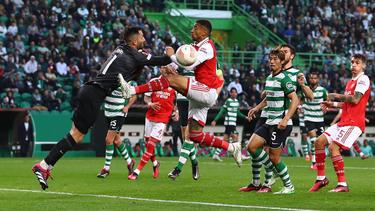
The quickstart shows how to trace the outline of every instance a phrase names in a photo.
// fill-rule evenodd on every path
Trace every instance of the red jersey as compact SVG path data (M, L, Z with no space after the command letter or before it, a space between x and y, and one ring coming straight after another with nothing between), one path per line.
M210 88L217 88L221 86L223 82L216 74L217 61L216 58L216 49L214 45L213 41L207 38L195 45L193 45L196 50L197 50L198 54L197 59L201 61L201 62L202 63L195 67L195 78L197 81L206 85Z
M160 91L152 92L151 96L151 102L156 103L154 102L159 102L160 104L160 110L157 111L151 108L148 109L146 114L146 118L153 122L157 122L168 123L174 107L174 102L176 97L175 90L169 87Z
M345 90L345 95L354 95L355 92L359 92L363 94L363 95L359 102L356 104L345 102L342 107L342 113L341 120L338 122L338 126L358 126L364 133L365 129L365 116L366 106L368 102L370 95L370 81L367 75L365 75L362 73L358 76L348 81Z

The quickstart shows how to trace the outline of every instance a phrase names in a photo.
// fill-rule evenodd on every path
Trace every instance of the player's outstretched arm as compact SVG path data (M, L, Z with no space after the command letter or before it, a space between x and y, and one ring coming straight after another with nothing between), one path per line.
M355 92L354 95L345 95L341 94L333 93L328 94L328 95L327 99L331 101L347 102L350 103L357 104L361 99L363 95L361 92Z
M221 108L219 112L215 117L213 121L216 122L227 112L227 110L224 106L222 107Z
M135 57L136 60L138 65L141 66L149 65L152 66L164 66L170 64L172 61L170 57L167 53L168 52L169 52L174 55L174 51L172 47L166 47L166 55L160 56L154 56L150 54L138 53Z

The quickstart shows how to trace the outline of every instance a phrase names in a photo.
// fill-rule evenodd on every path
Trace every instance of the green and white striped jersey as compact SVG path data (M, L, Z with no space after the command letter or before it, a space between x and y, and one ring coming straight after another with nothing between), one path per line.
M265 86L267 106L266 109L267 114L267 118L266 125L277 125L283 118L287 112L290 102L289 104L290 99L286 96L295 91L293 83L289 77L288 77L287 73L283 71L274 76L273 77L271 73L266 79L266 86ZM291 118L288 122L288 125L292 125L292 121Z
M306 98L304 104L303 102L303 107L304 111L305 121L318 122L323 122L324 120L324 114L319 104L327 99L327 91L324 87L320 86L317 86L313 91L314 98L312 101L307 99Z
M292 66L292 67L289 68L282 71L290 78L291 82L292 80L293 87L297 94L301 91L300 85L298 84L297 80L297 76L299 73L303 73L302 71L297 69ZM261 113L261 116L259 117L267 117L267 112L266 108L264 108ZM289 100L288 103L287 105L289 105Z
M224 125L231 125L236 126L237 124L237 116L246 119L246 116L240 112L240 104L238 100L236 99L228 98L225 102L223 106L221 108L218 114L215 116L214 121L216 121L220 119L223 114L225 114Z
M128 99L124 99L120 87L118 87L118 88L111 92L110 95L106 96L104 104L104 113L106 117L125 116L125 113L123 113L122 109L127 105L129 100ZM136 86L137 84L136 82L132 81L130 81L129 84L133 86Z

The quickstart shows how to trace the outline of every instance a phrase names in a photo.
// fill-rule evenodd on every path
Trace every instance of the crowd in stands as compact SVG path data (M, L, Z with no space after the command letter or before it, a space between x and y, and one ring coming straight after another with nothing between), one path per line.
M0 5L0 91L2 108L31 107L40 110L48 110L71 111L75 104L75 97L80 86L95 76L100 66L116 46L121 43L121 35L125 28L131 26L142 26L147 42L146 51L156 55L162 54L166 45L171 45L176 48L181 45L168 26L161 28L158 22L150 22L144 14L144 8L160 11L161 1L119 1L111 0L89 1L78 1L4 0ZM368 58L367 73L371 77L375 77L374 50L374 4L367 0L358 5L351 2L307 0L293 1L281 1L273 6L274 1L264 0L250 1L240 0L236 2L250 13L258 17L260 21L296 47L297 51L313 52L338 53L348 59L352 53L365 53ZM259 102L260 96L268 70L263 56L259 66L244 65L235 60L233 65L221 64L224 74L226 86L220 96L218 106L220 106L228 96L228 90L234 86L239 94L242 108L249 108ZM331 92L341 92L350 76L347 66L341 61L327 60L322 68L313 66L303 70L307 73L311 71L319 71L322 84ZM265 43L258 45L249 42L246 46L233 45L233 50L238 51L243 50L258 51L266 55L272 48ZM159 68L146 67L138 82L142 83L159 74ZM374 98L370 99L369 110L375 110ZM371 96L375 97L375 84L373 84ZM141 98L137 104L143 103Z
M74 99L81 84L95 77L100 66L114 49L122 41L121 35L125 28L132 26L142 27L148 44L145 49L153 54L162 54L166 44L175 46L176 39L168 29L161 29L158 23L151 23L144 14L143 8L155 7L162 1L142 1L142 5L137 1L116 1L112 0L94 1L66 1L54 0L50 1L32 0L4 0L0 5L0 82L1 108L30 107L40 110L71 110L75 104ZM159 70L146 68L139 82L143 83L150 79Z

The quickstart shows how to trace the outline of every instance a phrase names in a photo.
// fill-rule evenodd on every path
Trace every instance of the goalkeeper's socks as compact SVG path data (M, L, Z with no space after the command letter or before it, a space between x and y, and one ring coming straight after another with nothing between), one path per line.
M130 164L132 160L131 159L127 150L124 143L122 142L118 148L121 154L126 161L128 165L129 164Z
M66 136L55 145L53 147L45 159L44 159L47 164L51 166L54 166L57 161L68 151L70 150L77 144L71 135L68 133Z

